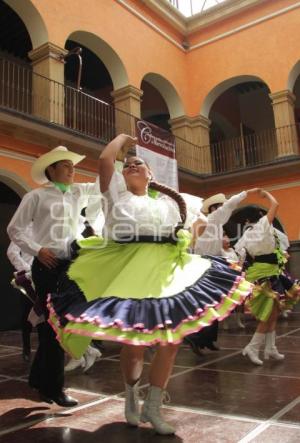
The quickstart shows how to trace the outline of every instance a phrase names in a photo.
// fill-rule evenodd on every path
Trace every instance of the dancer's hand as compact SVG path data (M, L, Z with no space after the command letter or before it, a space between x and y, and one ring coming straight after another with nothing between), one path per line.
M131 148L136 145L137 141L137 137L132 137L129 135L125 134L121 134L120 137L122 137L124 140L121 148L118 152L116 158L118 160L123 162L126 157L127 153L129 150Z
M246 191L248 196L249 193L250 194L259 193L261 190L261 188L252 188Z
M49 269L54 268L57 266L57 259L53 252L51 251L47 248L41 248L38 253L37 257L40 262Z

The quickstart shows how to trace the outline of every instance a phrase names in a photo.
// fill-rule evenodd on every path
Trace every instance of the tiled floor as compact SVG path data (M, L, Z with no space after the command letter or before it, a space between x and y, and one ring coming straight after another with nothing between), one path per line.
M222 350L216 352L206 351L204 358L196 357L186 345L180 348L168 390L172 401L164 407L164 415L177 429L176 436L157 436L147 424L136 429L125 425L123 414L124 401L122 395L124 389L119 367L119 345L106 342L103 357L84 375L80 369L66 375L67 391L79 400L79 405L72 409L65 409L40 402L36 394L26 384L28 365L22 361L19 332L0 332L0 443L102 443L165 443L202 443L300 443L300 312L295 312L286 320L280 320L278 328L278 348L287 355L283 362L268 361L261 367L254 366L241 355L241 349L249 341L256 323L247 317L245 330L220 331L219 340ZM147 374L152 353L148 352L142 381L147 384Z

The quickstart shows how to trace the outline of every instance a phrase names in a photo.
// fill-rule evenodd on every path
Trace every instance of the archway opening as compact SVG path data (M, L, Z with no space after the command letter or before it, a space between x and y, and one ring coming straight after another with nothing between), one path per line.
M2 0L0 0L0 55L15 61L22 62L26 64L30 62L28 55L28 53L32 48L32 42L28 31L22 19L7 3Z
M258 78L250 76L241 76L227 80L214 88L205 100L203 111L211 121L210 138L213 172L219 173L234 169L252 166L273 160L276 155L276 138L274 129L275 125L268 85Z
M92 51L85 46L73 40L67 40L65 47L69 51L79 46L82 48L82 66L81 85L82 91L107 103L112 104L112 98L111 93L113 90L113 85L110 73L100 58ZM76 88L78 71L78 60L76 56L68 57L65 66L65 84Z
M150 122L168 131L171 129L169 122L170 118L169 110L167 105L164 99L159 91L147 81L143 80L141 84L141 89L143 90L143 94L141 106L141 118Z
M1 290L5 297L2 297L2 308L0 314L0 330L6 330L19 329L21 322L21 312L20 293L12 287L10 283L12 279L14 270L8 259L6 254L10 241L6 231L7 226L10 221L20 202L20 196L4 183L0 181L0 250L0 262L2 263L1 272Z
M65 48L70 51L77 47L82 47L82 72L80 85L82 89L77 89L77 85L79 76L79 59L76 55L71 55L66 58L65 71L65 81L67 85L72 87L66 88L65 99L65 124L73 129L76 129L90 136L102 139L104 143L110 140L115 136L115 111L113 106L113 99L111 94L113 90L126 86L128 78L123 63L116 53L106 42L95 35L87 32L77 31L70 35L68 40L66 41Z
M299 64L299 72L295 80L294 86L292 91L294 94L296 98L295 103L295 121L298 127L300 126L300 62Z
M141 106L141 116L142 118L151 122L162 128L170 131L171 127L169 120L179 117L184 115L184 110L182 102L175 88L170 81L159 74L155 73L148 73L143 78L141 84L141 89L143 90L143 94Z

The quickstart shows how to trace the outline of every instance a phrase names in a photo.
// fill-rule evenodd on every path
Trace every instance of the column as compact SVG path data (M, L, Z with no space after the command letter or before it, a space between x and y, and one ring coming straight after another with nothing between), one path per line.
M197 166L198 172L208 174L212 173L212 164L210 142L209 133L210 129L211 121L207 118L201 115L193 118L191 123L192 129L192 136L193 142L197 147Z
M135 127L136 118L140 119L141 115L141 98L143 94L143 91L133 86L129 85L128 86L115 90L111 94L114 100L115 112L115 122L116 134L122 133L126 133L134 136L136 132Z
M291 155L298 155L299 153L297 132L295 122L294 108L296 97L290 90L282 90L269 95L272 101L275 124L275 128L277 144L277 157L283 157Z
M33 72L32 81L33 107L33 114L48 121L64 125L65 108L64 107L65 96L64 79L64 64L63 57L68 51L55 45L55 44L48 42L41 46L30 51L28 55L32 61Z
M190 170L194 170L194 160L193 162L194 150L195 150L192 141L191 118L184 115L179 117L169 120L169 125L170 123L172 133L176 136L176 156L177 162L179 167Z

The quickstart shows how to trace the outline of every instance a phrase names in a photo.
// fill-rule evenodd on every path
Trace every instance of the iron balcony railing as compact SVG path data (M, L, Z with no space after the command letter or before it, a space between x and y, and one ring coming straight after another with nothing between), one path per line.
M268 164L293 155L299 156L299 140L300 128L299 124L289 125L277 128L274 127L248 135L241 136L210 144L210 150L212 162L212 172L217 173L222 173L239 169L254 167L259 165Z
M13 111L47 123L67 128L82 135L94 138L105 144L114 138L116 134L123 132L135 135L136 131L136 117L98 99L84 92L49 79L33 72L31 68L0 57L0 108ZM175 137L176 143L176 156L179 168L197 174L219 174L270 163L292 155L299 155L299 129L297 125L278 128L271 128L261 132L241 137L238 137L204 146L199 146L179 137Z

